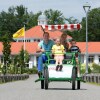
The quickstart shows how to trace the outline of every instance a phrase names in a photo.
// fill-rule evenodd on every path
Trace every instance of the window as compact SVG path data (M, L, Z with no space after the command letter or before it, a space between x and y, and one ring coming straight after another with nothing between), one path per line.
M89 63L93 63L94 61L94 56L90 56L89 55L88 60Z
M41 24L44 24L44 21L41 21Z
M27 40L27 42L30 42L30 40Z
M100 56L98 56L99 62L100 64Z
M34 42L36 42L36 39L34 39Z
M4 63L4 59L2 55L1 58L1 63Z
M82 63L84 63L84 55L80 55L81 64Z
M40 42L40 39L37 39L37 42Z
M56 40L57 39L53 39L54 43Z

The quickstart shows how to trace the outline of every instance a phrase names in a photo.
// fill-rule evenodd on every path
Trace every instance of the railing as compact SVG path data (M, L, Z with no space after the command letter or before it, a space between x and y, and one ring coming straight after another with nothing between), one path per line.
M75 53L65 52L64 54L64 58L63 63L67 62L66 63L66 64L70 64L75 65L76 64L75 61ZM48 51L47 51L43 54L46 54L47 58L48 58L46 62L47 63L48 63L49 65L50 61L54 60L54 58L52 52ZM61 54L60 52L59 54ZM57 54L58 54L58 53L57 52Z
M0 75L0 83L11 82L12 81L23 80L29 78L29 75L27 74L10 74L8 75Z
M100 74L86 74L88 75L83 75L83 77L82 77L84 81L89 82L97 83L100 84Z

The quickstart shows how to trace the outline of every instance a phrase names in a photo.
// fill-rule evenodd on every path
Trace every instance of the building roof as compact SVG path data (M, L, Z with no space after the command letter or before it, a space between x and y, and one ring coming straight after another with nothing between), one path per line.
M19 54L19 51L20 53L22 46L24 49L24 42L12 42L11 45L11 53L12 55ZM38 42L26 42L25 45L25 50L27 50L29 54L33 54L36 53L37 48L38 44ZM2 55L3 46L1 42L0 43L0 55Z
M44 31L49 32L51 40L52 39L57 39L55 38L60 37L63 32L58 30L52 31L46 30ZM68 39L72 39L72 37L68 35L67 36Z
M91 54L97 54L95 53L100 54L100 42L89 42L88 45L88 53ZM24 42L12 42L11 45L11 54L16 55L14 54L19 54L19 53L21 49L23 45L24 47ZM37 49L38 43L39 42L26 42L25 45L25 47L29 54L35 54ZM77 42L77 46L79 46L79 49L80 47L82 53L85 54L86 48L86 42ZM0 42L0 55L2 55L2 53L3 47L2 42Z
M43 33L44 33L41 27L42 26L36 26L31 28L25 32L25 38L42 38L43 37Z
M99 53L100 55L100 42L88 42L88 52L92 54L93 53ZM77 42L77 46L79 46L79 48L80 48L82 53L85 53L86 51L86 42Z
M61 36L62 32L57 30L53 31L43 30L42 26L38 25L40 26L36 26L31 28L25 32L25 38L36 38L34 39L38 38L42 39L43 37L43 35L44 31L49 32L50 35L51 36L49 37L53 39ZM68 38L72 39L72 37L68 35L69 36L66 38L70 39ZM20 38L22 38L21 36Z

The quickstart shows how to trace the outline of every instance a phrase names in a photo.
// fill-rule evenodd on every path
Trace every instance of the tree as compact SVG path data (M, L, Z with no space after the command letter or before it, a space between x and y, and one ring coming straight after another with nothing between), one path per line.
M75 41L80 42L78 41L82 41L80 37L80 31L78 30L73 30L75 31L70 32L72 31L66 31L67 34L72 37Z
M27 8L22 5L18 6L15 7L16 13L15 15L17 22L16 24L19 28L24 27L25 23L27 25L28 20L29 16L27 10Z
M88 14L88 41L100 41L100 7L98 8L92 9ZM82 25L82 30L80 31L80 35L82 40L85 41L85 39L86 33L85 35L86 31L86 18L83 18L81 23Z
M25 49L24 54L25 52L25 58L24 56L25 60L25 63L29 63L29 54Z
M73 18L75 17L69 17L71 18L67 18L64 20L68 21L69 24L75 24L79 23L78 19Z
M61 11L49 9L50 10L45 10L45 14L49 20L48 19L48 24L54 25L55 24L64 24L65 22L65 18L61 12Z
M31 11L29 14L29 18L27 26L27 30L28 29L31 27L39 25L38 24L38 17L43 13L39 12L35 14L34 15Z
M19 62L18 62L20 66L21 70L22 71L20 71L22 75L23 73L24 68L25 70L25 64L29 62L29 55L27 51L25 49L25 52L22 46L20 53L19 54Z
M2 11L0 14L0 39L2 42L2 36L9 33L10 37L9 37L11 41L12 39L12 34L13 34L18 30L23 27L24 27L24 26L27 22L27 20L29 17L27 10L27 8L26 8L22 5L14 7L13 6L11 7L9 7L8 12Z
M13 35L14 31L15 33L18 28L16 27L17 23L16 20L17 22L15 15L15 8L14 7L10 7L8 10L8 12L5 12L3 10L0 14L0 31L1 35L0 33L1 37L0 37L1 39L3 35L4 37L4 35L9 33L11 41L12 39L12 33Z
M7 69L9 68L6 68L10 66L11 59L10 61L11 50L11 46L9 38L9 36L5 35L3 39L3 48L2 53L3 51L4 64L4 69L3 67L4 71L4 75L5 74L7 73Z
M23 27L24 27L25 24L25 28L26 30L32 27L37 25L38 16L42 13L40 12L39 12L35 14L31 13L33 12L28 13L27 8L22 5L19 6L14 7L14 6L9 7L8 12L2 11L0 14L0 41L2 41L2 38L4 35L9 33L10 37L9 37L11 41L13 41L12 36L16 31Z
M14 57L14 64L13 62L14 66L14 73L17 74L18 74L18 69L19 65L18 61L19 63L19 57L20 56L16 55Z
M77 41L81 41L80 38L79 34L80 36L79 32L81 31L77 30L73 30L75 31L67 31L65 32ZM70 18L66 18L66 22L67 20L69 24L75 24L79 23L79 20L74 18L75 17L68 17Z
M19 54L19 61L20 69L20 73L23 74L23 68L25 67L24 56L24 51L23 46Z

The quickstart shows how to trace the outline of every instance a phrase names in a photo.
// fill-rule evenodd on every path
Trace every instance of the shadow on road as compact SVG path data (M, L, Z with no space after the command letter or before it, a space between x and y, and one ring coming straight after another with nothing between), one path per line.
M48 90L73 90L70 88L48 88ZM77 90L88 90L86 89L74 89Z

